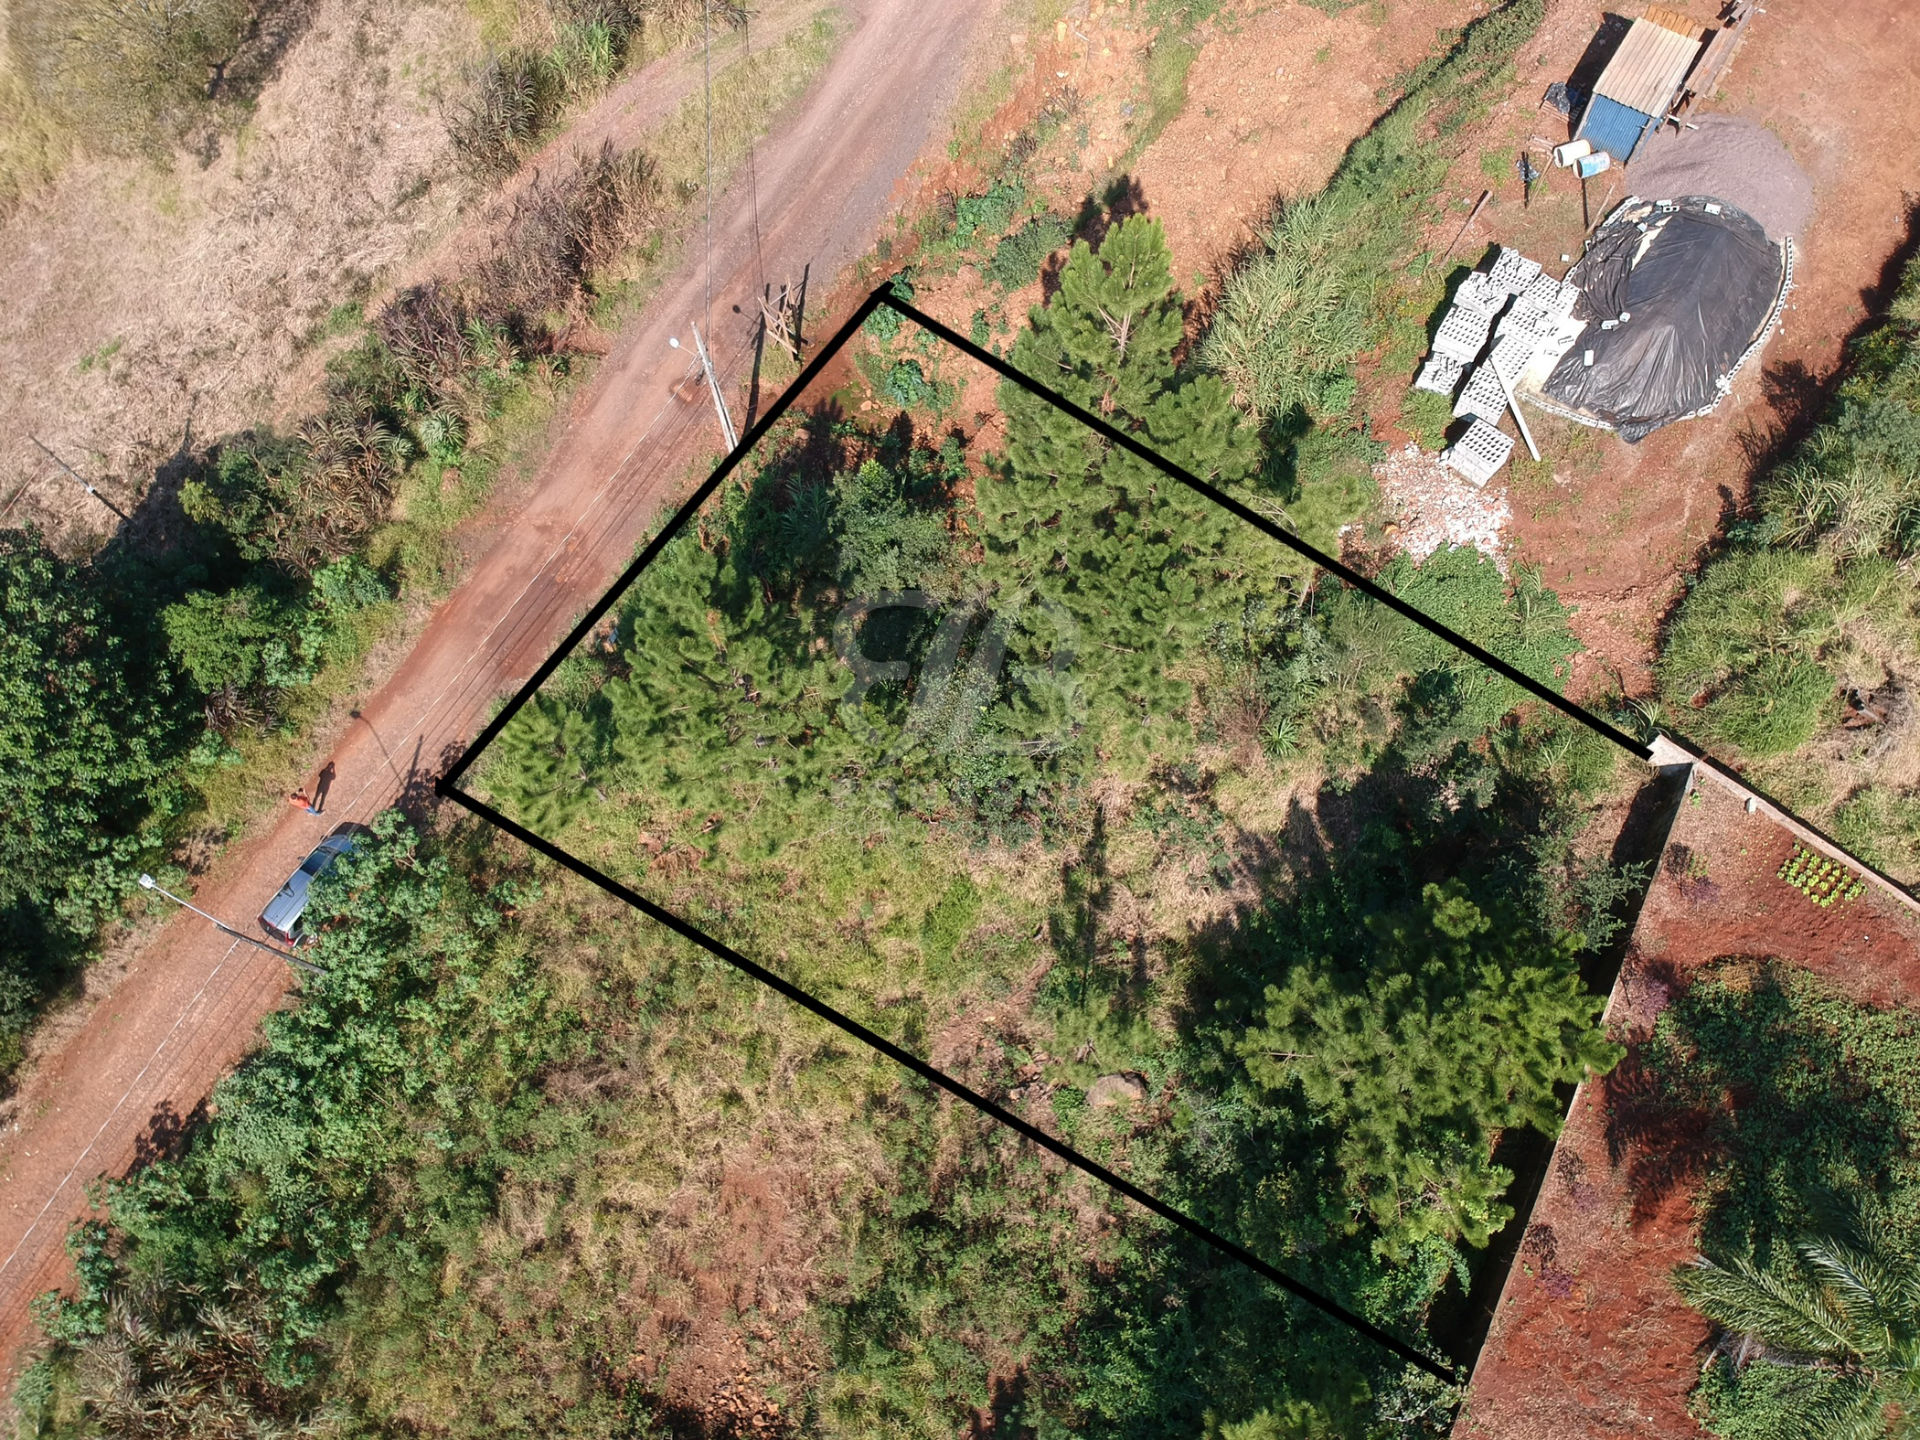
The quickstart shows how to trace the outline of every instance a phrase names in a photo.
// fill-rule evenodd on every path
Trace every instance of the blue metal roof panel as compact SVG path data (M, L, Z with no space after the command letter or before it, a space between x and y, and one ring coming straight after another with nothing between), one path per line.
M1647 129L1655 123L1652 115L1632 109L1601 94L1595 94L1590 100L1579 130L1580 137L1588 140L1595 150L1607 152L1619 163L1629 160Z

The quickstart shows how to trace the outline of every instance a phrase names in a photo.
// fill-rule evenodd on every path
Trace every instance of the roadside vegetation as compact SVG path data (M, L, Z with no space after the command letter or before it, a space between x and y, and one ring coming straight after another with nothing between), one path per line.
M354 678L369 647L401 620L404 600L433 596L450 582L445 534L483 500L496 473L582 371L564 341L568 327L599 308L631 303L685 214L697 118L672 121L655 152L602 150L527 188L491 257L473 271L400 290L367 316L354 304L338 311L322 410L285 431L262 427L222 436L192 454L176 492L85 559L63 558L34 528L0 531L0 602L10 619L0 675L9 703L0 719L0 754L17 759L0 783L10 862L0 883L0 1078L13 1070L34 1020L95 952L100 927L126 914L140 870L184 882L180 846L221 840L278 787L303 730ZM724 175L765 120L796 93L831 52L837 33L824 19L720 74L716 108L716 165Z
M1663 707L1657 718L1736 759L1861 856L1909 882L1920 875L1920 795L1909 779L1920 737L1915 688L1920 662L1914 639L1920 609L1910 569L1920 545L1920 266L1909 265L1883 323L1855 345L1830 413L1805 441L1761 482L1755 514L1735 526L1725 550L1705 566L1668 624L1659 665Z

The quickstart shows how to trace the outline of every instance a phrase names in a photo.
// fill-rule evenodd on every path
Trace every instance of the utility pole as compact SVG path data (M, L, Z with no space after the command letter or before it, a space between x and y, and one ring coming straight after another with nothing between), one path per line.
M319 975L328 974L326 970L295 955L247 935L159 886L150 875L142 873L138 878L142 888L156 892L177 905L209 921L216 929L238 941L246 943L268 952L307 972Z
M35 436L29 434L28 438L50 459L73 479L80 483L87 494L92 496L124 522L131 524L131 517L121 510L97 490L95 486L86 480Z
M705 107L705 194L706 264L704 318L711 327L711 308L713 277L712 105L711 80L711 0L703 0L703 64ZM728 431L732 449L730 422L722 409L722 428Z
M737 447L739 442L706 348L696 323L690 321L695 347L706 378L729 453Z

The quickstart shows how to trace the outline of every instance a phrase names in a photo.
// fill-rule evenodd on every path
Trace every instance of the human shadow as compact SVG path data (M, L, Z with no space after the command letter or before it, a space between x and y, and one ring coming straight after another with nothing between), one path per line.
M134 1168L141 1169L157 1162L177 1159L183 1152L194 1131L210 1118L209 1101L204 1097L184 1116L176 1110L170 1100L162 1100L150 1118L143 1132L136 1137Z

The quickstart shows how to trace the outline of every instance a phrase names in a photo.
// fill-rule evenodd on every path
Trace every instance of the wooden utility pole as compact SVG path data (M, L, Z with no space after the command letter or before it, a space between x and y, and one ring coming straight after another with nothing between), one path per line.
M706 348L696 323L690 321L695 347L706 378L729 453L737 447L739 442Z
M1437 263L1444 264L1482 209L1488 202L1491 196L1491 190L1485 188L1462 226Z

